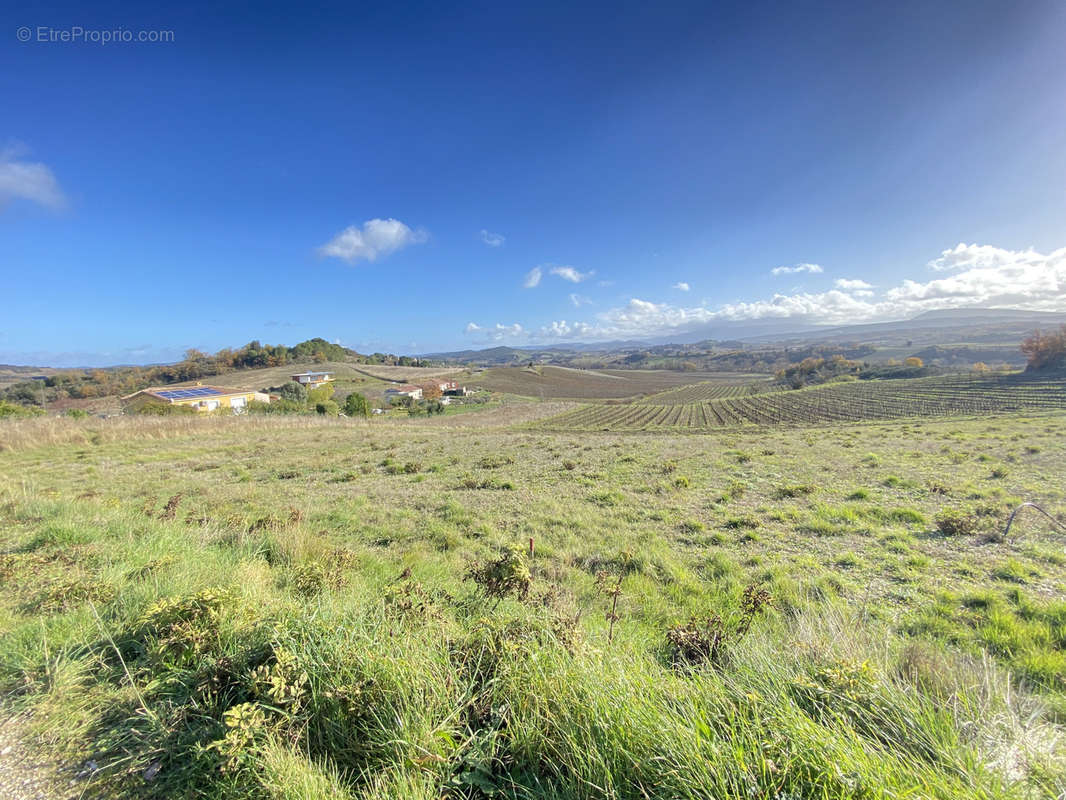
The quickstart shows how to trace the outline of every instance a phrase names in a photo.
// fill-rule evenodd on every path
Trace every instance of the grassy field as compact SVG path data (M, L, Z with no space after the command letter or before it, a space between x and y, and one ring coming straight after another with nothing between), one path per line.
M1066 416L1060 413L691 435L573 434L514 428L515 406L450 417L404 421L269 417L21 421L0 427L0 684L8 713L26 712L39 745L73 762L85 797L632 798L1056 797L1066 789L1062 722L1066 717L1066 565L1061 536L1036 512L1022 514L1010 542L1000 536L1007 512L1024 498L1063 518Z
M859 381L819 386L787 392L764 381L747 383L707 382L660 393L620 407L592 404L568 411L541 424L546 429L585 431L677 430L699 432L714 428L754 426L798 426L899 418L984 414L1057 409L1066 409L1066 378L1036 378L1018 373L992 376L954 375L904 380Z

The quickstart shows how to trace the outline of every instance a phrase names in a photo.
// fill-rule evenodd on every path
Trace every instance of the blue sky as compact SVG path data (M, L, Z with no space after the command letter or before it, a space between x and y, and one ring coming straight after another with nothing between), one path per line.
M242 5L36 4L7 12L0 38L0 272L6 302L0 322L0 362L71 365L172 360L189 346L212 350L257 339L290 344L317 334L363 351L420 352L481 346L641 338L689 338L726 320L759 320L791 325L897 319L935 308L993 306L1066 311L1066 3L948 1L915 3L467 4ZM83 41L161 31L171 41ZM77 25L82 41L60 40Z

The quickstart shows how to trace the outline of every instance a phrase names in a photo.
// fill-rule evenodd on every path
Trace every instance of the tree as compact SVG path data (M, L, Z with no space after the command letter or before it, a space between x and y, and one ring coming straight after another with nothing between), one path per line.
M1066 324L1062 324L1058 330L1046 334L1041 331L1036 331L1022 342L1021 349L1028 359L1027 371L1052 370L1066 367Z
M434 400L441 397L442 393L438 383L433 382L422 385L422 396L424 400Z
M315 404L315 409L318 414L325 415L336 416L339 412L340 409L337 403L332 400L328 399Z
M354 392L347 396L344 405L344 413L350 417L369 417L370 413L370 404L366 397L360 393Z
M920 357L912 356L905 359L904 364L905 366L915 368L922 368L924 365L924 363Z

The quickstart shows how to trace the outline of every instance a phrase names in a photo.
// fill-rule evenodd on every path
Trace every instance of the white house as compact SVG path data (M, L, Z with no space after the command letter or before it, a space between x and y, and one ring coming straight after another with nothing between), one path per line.
M291 375L292 380L303 385L308 389L314 389L324 384L334 380L334 375L330 372L313 372L310 371Z

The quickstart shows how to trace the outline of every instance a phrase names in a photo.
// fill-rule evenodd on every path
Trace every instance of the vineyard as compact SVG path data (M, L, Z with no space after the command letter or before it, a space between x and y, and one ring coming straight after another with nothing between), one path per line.
M749 382L763 376L735 373L698 373L669 370L597 370L550 366L532 367L502 367L489 369L472 381L487 390L545 399L619 400L637 398L689 386L698 382L729 385Z
M977 415L1018 411L1066 409L1066 377L1036 379L1021 374L991 377L955 376L845 383L794 391L758 391L758 384L732 386L699 384L660 394L635 403L614 406L588 405L546 420L541 427L559 430L694 430L753 425L801 425L932 416Z
M744 396L774 389L768 377L754 382L739 382L735 380L723 380L705 381L652 395L641 401L643 403L668 406L692 404Z

